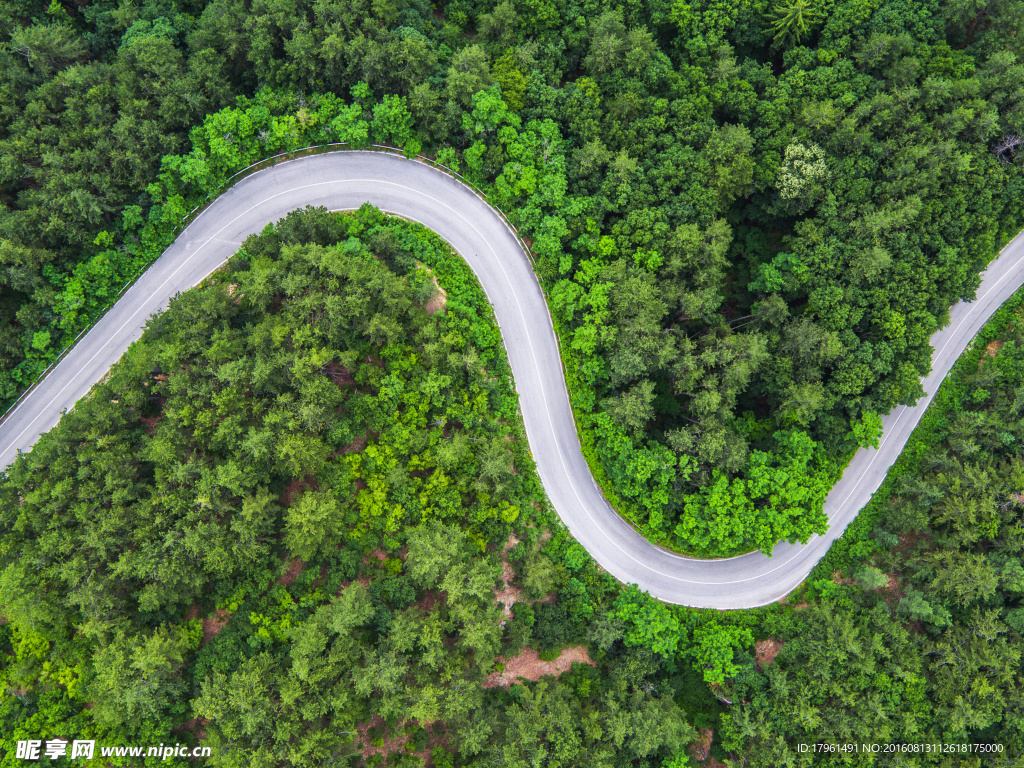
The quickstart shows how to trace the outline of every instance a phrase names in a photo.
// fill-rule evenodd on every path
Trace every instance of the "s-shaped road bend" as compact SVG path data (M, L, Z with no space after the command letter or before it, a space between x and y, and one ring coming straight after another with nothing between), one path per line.
M245 238L297 208L319 205L331 210L352 210L368 201L382 210L422 223L446 240L471 266L492 304L514 377L530 447L548 498L572 534L608 572L666 602L699 607L734 609L770 604L796 588L878 488L950 367L993 312L1024 282L1024 237L1018 236L986 270L975 301L954 306L950 324L933 336L933 371L922 383L927 394L913 408L899 407L885 418L880 449L859 451L824 505L831 523L828 532L804 545L779 544L770 558L758 553L714 561L689 559L651 545L612 509L596 485L582 455L564 381L558 346L543 294L518 239L494 210L466 186L426 164L383 153L349 151L322 154L282 163L244 178L212 203L0 425L0 467L6 467L76 404L140 335L149 316L167 307L170 297L194 286L232 255Z

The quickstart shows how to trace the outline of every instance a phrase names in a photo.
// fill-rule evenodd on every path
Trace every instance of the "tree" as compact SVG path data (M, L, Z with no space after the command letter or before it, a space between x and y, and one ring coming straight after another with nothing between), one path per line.
M791 204L797 212L803 212L822 196L829 179L829 172L826 164L824 151L816 144L805 145L798 143L792 143L786 148L784 161L776 183L781 198Z
M298 501L293 503L286 512L285 543L295 556L307 561L312 559L318 554L335 547L342 533L345 521L343 509L332 490L310 490L302 494Z
M626 49L626 28L620 10L610 10L603 13L589 24L590 47L584 62L587 71L593 74L604 74L614 70L620 66Z
M656 415L653 406L655 384L648 380L644 380L632 386L628 391L613 398L607 398L603 405L605 410L618 425L622 427L635 438L642 435L647 424Z
M878 448L883 429L882 420L878 415L872 412L864 412L859 420L851 421L851 431L858 444L863 448Z
M712 170L711 186L715 190L720 202L729 203L750 191L754 176L754 161L750 155L754 148L753 138L749 130L743 125L727 125L715 130L702 151L702 155L708 162Z
M470 45L456 52L448 69L445 84L445 93L452 105L467 110L471 109L473 95L493 84L487 55L483 48L477 45Z
M771 26L774 33L773 43L778 46L796 45L805 37L810 34L813 25L822 19L822 13L816 4L815 0L785 0L785 2L780 2L773 8Z
M437 521L432 521L411 530L407 539L409 550L406 561L410 578L418 585L424 588L431 588L439 584L457 559L466 543L465 535Z
M414 140L413 125L413 117L407 107L405 98L398 96L385 96L381 102L373 108L373 118L370 125L370 130L375 141L406 148ZM407 149L412 154L417 154L411 149Z
M108 645L99 651L95 657L97 674L90 689L97 703L95 715L100 722L110 725L126 724L157 715L184 691L184 683L177 674L182 666L186 652L198 646L198 637L188 631L178 627L161 627L148 636L132 637L122 632Z
M481 14L478 21L478 27L483 34L495 40L499 45L506 47L515 42L520 28L519 23L519 16L515 8L515 4L508 0L503 0L496 4L490 13Z

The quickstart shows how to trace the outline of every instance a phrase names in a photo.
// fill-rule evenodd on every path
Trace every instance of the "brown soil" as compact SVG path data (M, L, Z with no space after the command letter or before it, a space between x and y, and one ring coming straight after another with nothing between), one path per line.
M206 618L202 619L203 635L203 645L222 631L228 622L231 614L222 609L216 609L214 617Z
M323 369L336 385L340 388L350 387L355 385L355 380L351 373L348 369L336 362L332 362L327 365Z
M795 610L801 610L807 608L810 604L805 601L790 604L789 600L793 595L787 595L782 598L778 601L782 605L788 605Z
M895 607L898 601L902 599L905 595L899 587L899 580L896 574L887 574L888 580L885 586L879 589L883 592L888 592L886 599L888 605Z
M306 564L304 561L296 557L289 564L286 570L275 582L285 586L291 585L304 569Z
M162 418L163 414L146 417L140 417L138 420L146 426L146 432L149 436L155 433L157 425Z
M780 641L770 638L755 643L756 662L759 669L763 669L772 663L784 644Z
M987 345L984 350L983 357L994 358L1006 343L1000 340L994 340ZM980 361L979 362L979 368L980 366Z
M581 663L596 667L596 663L591 660L585 646L572 646L563 650L557 659L551 662L541 661L535 649L527 648L511 659L500 659L505 665L504 671L491 673L482 684L484 688L502 687L507 688L522 678L535 681L547 675L557 676L570 669L573 663Z
M445 602L446 598L446 592L441 592L427 591L421 599L414 604L428 614L433 611L438 604Z
M370 436L370 431L368 430L361 436L356 438L349 444L340 451L341 454L358 453L363 451L368 444Z
M312 475L302 479L294 478L289 482L284 491L278 499L279 503L286 507L290 507L307 489L316 489L316 483Z
M494 589L495 601L503 606L502 613L503 620L508 620L513 618L512 606L518 602L523 602L523 594L520 588L511 586L507 586L501 590Z
M403 733L403 723L399 723L391 733L385 735L380 746L373 744L368 733L369 729L373 727L379 730L385 721L378 715L373 715L369 722L357 725L357 730L362 747L361 751L364 759L376 755L388 755L392 753L402 751L409 737Z
M434 297L430 299L425 306L425 310L429 315L433 315L445 309L447 296L446 292L439 284L435 275L429 269L431 280L437 292Z
M929 540L927 536L918 532L912 532L898 537L899 542L894 551L895 554L904 555L914 548L917 542L921 540Z
M508 552L519 543L519 539L512 532L501 550L502 574L503 589L493 589L496 602L503 605L502 615L503 621L513 618L513 613L511 608L514 603L522 601L523 593L520 588L512 586L516 574L508 558Z
M188 731L194 734L199 741L203 741L206 737L204 726L208 724L210 720L194 717L184 722L180 727L172 729L172 732L178 732L182 733Z
M835 570L832 575L832 581L837 584L842 585L851 585L856 583L854 579L848 578L843 578L841 570Z
M431 768L433 764L430 752L433 746L443 742L444 738L438 738L435 728L439 723L422 723L430 735L426 749L418 752L412 751L406 752L405 747L410 738L405 732L406 726L416 722L412 720L399 721L394 728L388 730L384 733L380 746L373 744L368 733L369 729L373 727L380 731L385 721L378 715L373 715L369 722L357 725L358 741L362 745L360 750L364 760L375 755L387 755L402 752L420 757L423 761L425 768Z
M686 749L687 751L696 762L704 762L709 758L711 746L713 741L713 733L712 729L700 729L698 739Z

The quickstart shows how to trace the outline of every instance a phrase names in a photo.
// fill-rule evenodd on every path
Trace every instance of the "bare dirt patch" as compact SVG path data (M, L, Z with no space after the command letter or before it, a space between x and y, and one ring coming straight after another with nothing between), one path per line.
M538 652L531 648L526 648L518 655L509 659L500 659L505 665L504 671L491 673L482 684L484 688L502 687L507 688L522 678L535 681L547 675L558 676L570 669L573 663L581 663L596 667L596 663L591 660L585 646L572 646L564 649L556 660L548 662L540 660Z
M357 437L340 451L340 454L359 453L363 451L368 444L370 437L370 431L368 430L361 436Z
M520 541L514 533L510 533L510 534L506 542L502 548L503 557L507 558L507 553L519 543Z
M898 543L895 549L893 550L895 554L903 556L908 555L919 541L929 541L930 537L919 532L910 532L912 533L903 534L898 537Z
M1005 345L1005 342L1000 340L994 340L987 345L984 350L983 357L987 357L994 358Z
M290 507L307 489L316 489L316 483L311 474L304 479L294 478L289 482L284 491L278 499L279 503L286 507Z
M296 557L289 564L286 570L276 581L277 584L287 586L291 585L304 569L306 562Z
M383 736L379 745L375 744L369 733L370 727L379 730L384 726L384 720L378 715L373 715L369 722L357 725L357 730L362 746L361 750L364 760L374 755L388 755L392 753L402 751L409 737L403 732L402 723L397 724L395 728Z
M414 604L427 614L431 613L437 605L445 602L447 596L445 592L437 592L428 590L420 600Z
M900 588L899 583L899 577L895 574L887 574L887 582L885 586L880 588L880 591L887 592L886 602L891 606L895 606L898 601L902 599L905 595Z
M523 602L523 594L520 588L512 586L507 586L502 590L494 589L495 601L503 606L502 613L503 620L508 620L513 618L512 606L518 602Z
M801 610L807 608L810 604L805 601L794 603L789 603L790 598L794 596L791 594L783 597L777 602L782 605L787 605L795 610Z
M427 269L436 292L434 296L427 302L424 308L429 315L433 315L440 311L443 311L446 305L447 295L445 290L441 287L432 271Z
M756 662L759 669L763 669L772 663L784 644L780 641L771 638L755 642L755 648Z
M508 552L519 543L519 539L512 532L501 550L502 577L503 589L493 589L496 602L503 605L503 621L513 618L511 607L517 602L522 601L523 592L520 588L512 586L516 574L508 558Z
M336 362L332 362L323 367L323 372L330 377L335 384L340 388L346 388L355 385L355 380L351 373L348 369Z
M222 609L217 609L214 616L202 619L203 637L203 645L222 631L228 622L231 614Z
M160 415L144 417L140 417L139 421L144 424L148 435L156 433L157 425L161 419L163 414L161 413Z
M199 741L203 741L206 737L205 727L211 720L195 717L193 717L171 731L175 733L183 733L187 731L193 733Z
M705 762L710 756L710 751L713 740L713 730L709 729L700 729L698 739L688 747L687 751L696 762Z
M422 723L429 733L427 748L421 751L407 751L406 746L410 737L405 732L406 727L417 722L413 720L399 721L394 728L386 729L384 721L379 715L373 715L369 721L356 726L361 753L365 764L366 759L376 755L387 756L396 753L403 752L420 757L423 761L425 767L429 768L433 765L430 750L436 744L443 743L444 739L438 735L442 729L439 723ZM372 727L377 734L383 731L383 735L376 736L380 744L375 744L369 733Z
M835 570L832 575L832 581L839 585L850 585L855 583L855 580L848 578L844 578L842 572L839 570Z

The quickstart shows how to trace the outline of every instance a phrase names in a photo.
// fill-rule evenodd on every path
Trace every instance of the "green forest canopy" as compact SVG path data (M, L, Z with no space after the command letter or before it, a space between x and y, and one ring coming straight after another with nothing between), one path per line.
M913 765L1010 767L1024 754L1024 537L1020 523L1024 500L1024 293L1009 304L958 364L882 492L788 604L728 613L669 607L603 574L546 507L529 458L500 343L484 297L464 263L424 229L365 207L356 214L296 213L247 241L225 270L175 300L103 382L8 472L0 485L0 657L4 766L15 766L15 741L61 734L112 744L204 743L214 766L459 766L677 768L695 764L701 731L713 756L736 765L907 765L906 755L800 752L800 745L823 743L951 744L957 751L913 754ZM575 644L586 644L589 660L556 677L492 688L495 673L526 647L549 659ZM513 587L512 615L504 615L493 589ZM967 753L971 744L1000 746L999 753ZM434 277L448 294L440 310Z
M0 397L10 402L168 241L182 216L238 168L275 152L328 141L385 142L431 153L480 184L529 238L565 350L585 451L615 505L652 539L699 554L721 556L823 531L822 500L851 450L874 439L878 414L916 398L929 360L928 339L955 300L972 295L979 270L1024 222L1024 150L1012 138L1024 133L1022 2L781 0L558 4L545 0L351 3L228 0L43 6L3 0L0 93Z
M5 606L3 670L11 693L1 702L6 762L14 765L14 740L61 733L120 743L191 741L204 732L215 766L321 765L361 755L386 731L433 755L434 765L533 765L534 756L551 752L551 765L573 765L588 755L605 765L668 760L695 734L669 690L650 684L658 660L645 648L607 648L605 676L581 669L570 682L508 691L483 687L500 654L514 657L527 642L545 653L584 639L596 605L619 591L562 532L547 547L569 547L575 562L568 568L538 551L543 498L526 449L506 362L485 299L465 265L428 232L366 208L351 216L308 210L247 241L226 270L174 300L92 394L11 468L0 489L0 604ZM522 539L512 551L519 599L508 622L493 597L503 566L495 552L514 529ZM425 307L437 294L425 262L445 280L445 310L430 317ZM389 765L422 765L421 757L399 755ZM539 603L561 587L562 601Z

